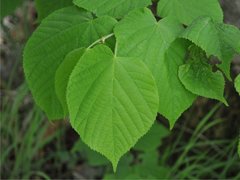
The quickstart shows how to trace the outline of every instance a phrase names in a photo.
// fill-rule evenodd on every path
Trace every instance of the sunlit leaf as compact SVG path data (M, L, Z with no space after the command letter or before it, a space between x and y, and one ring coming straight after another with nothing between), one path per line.
M155 83L151 73L141 60L135 58L121 57L117 57L112 53L111 49L104 45L99 45L87 51L86 51L77 65L74 69L70 77L67 93L67 100L69 109L71 126L80 134L83 141L93 149L99 152L108 158L112 162L114 170L116 170L117 164L121 156L127 152L138 140L142 136L149 130L153 123L157 114L158 104L158 95Z
M57 97L55 90L55 75L56 71L68 53L77 48L83 47L87 47L101 37L111 33L113 28L116 23L115 19L108 17L103 17L94 19L90 13L75 7L69 7L54 12L43 21L28 41L24 51L24 71L30 89L36 102L46 113L49 119L58 119L64 117L64 112L61 104Z

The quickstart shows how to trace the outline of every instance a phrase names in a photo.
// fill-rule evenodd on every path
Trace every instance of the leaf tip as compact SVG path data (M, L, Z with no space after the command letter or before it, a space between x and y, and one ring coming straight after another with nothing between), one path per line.
M119 160L113 161L111 160L112 165L113 169L113 172L116 173Z
M174 127L175 123L175 120L174 122L170 121L169 124L170 128L170 132Z
M221 101L223 102L225 106L229 107L229 105L225 98L224 97Z

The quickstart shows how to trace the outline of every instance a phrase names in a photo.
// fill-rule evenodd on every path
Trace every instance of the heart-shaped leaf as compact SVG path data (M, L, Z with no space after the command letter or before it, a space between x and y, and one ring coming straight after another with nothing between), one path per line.
M99 152L108 158L112 162L114 170L116 170L117 164L121 156L134 146L138 139L148 131L156 118L158 106L158 95L156 85L151 73L141 60L134 58L122 57L117 57L112 53L111 49L104 45L98 45L84 54L79 62L74 69L70 77L67 93L67 100L69 108L70 117L70 121L73 127L80 135L83 141L93 149Z
M68 53L77 48L83 47L87 47L95 41L106 35L111 33L113 28L116 23L116 20L110 17L104 17L93 19L90 13L75 7L69 7L54 12L44 20L30 38L24 50L24 71L30 89L36 102L46 113L49 119L58 119L64 117L64 112L55 92L55 74L57 69Z

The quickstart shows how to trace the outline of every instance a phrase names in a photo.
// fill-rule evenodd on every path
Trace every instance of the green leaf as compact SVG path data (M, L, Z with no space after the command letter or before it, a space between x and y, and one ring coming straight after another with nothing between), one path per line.
M178 70L180 66L184 64L186 54L188 46L189 45L187 41L179 39L172 43L170 47L166 52L165 57L161 59L159 67L161 69L158 71L159 75L158 81L159 87L159 102L160 100L159 112L169 120L170 125L170 129L172 129L176 121L185 110L191 106L193 102L196 98L196 96L186 89L181 82L178 76Z
M166 167L159 166L158 162L159 160L159 156L158 151L154 150L156 151L145 152L147 153L140 154L138 158L139 158L141 163L136 165L134 168L135 168L137 173L141 178L146 179L160 179L167 178L167 176L170 171L171 170Z
M56 94L59 100L62 105L64 113L64 116L66 116L68 112L67 104L66 99L66 94L68 81L71 73L77 63L86 50L85 48L80 48L74 50L68 54L67 55L61 64L58 68L55 75L55 86Z
M186 89L197 95L198 95L212 99L218 100L222 102L226 105L228 104L223 96L224 92L225 81L223 75L220 71L212 72L212 67L201 59L191 59L190 60L187 64L180 66L179 71L179 77ZM195 57L200 58L200 56Z
M107 15L109 15L116 18L121 18L127 14L132 10L139 8L147 7L147 6L151 5L151 0L100 0L73 0L73 3L80 7L81 7L90 11L94 13L98 16Z
M148 133L141 138L134 147L135 151L136 150L147 152L154 150L156 150L161 144L161 140L165 137L169 135L169 130L167 129L162 125L158 123L154 123L154 124L151 128Z
M160 104L159 107L159 112L169 119L171 126L179 116L193 101L193 96L181 86L177 76L178 66L182 63L185 51L185 49L179 45L175 48L177 52L175 55L175 50L167 56L173 56L174 60L166 60L164 56L165 53L172 43L183 29L181 25L169 18L165 18L157 22L155 18L149 9L144 9L142 10L137 10L130 13L121 21L116 26L114 30L116 36L118 47L117 54L121 56L129 56L138 57L142 59L151 71L153 74L158 87L159 99ZM173 94L169 93L169 87L172 92ZM175 97L176 95L178 99L176 100ZM187 98L185 103L185 99L180 98ZM181 99L180 102L178 100Z
M74 146L71 151L73 153L80 153L80 154L83 158L87 160L88 165L93 166L104 166L109 164L109 162L105 157L89 148L88 146L83 143L81 139L79 139L74 145Z
M13 12L16 8L22 4L24 0L1 0L0 13L0 19L1 19L5 16L6 16Z
M104 45L99 45L89 50L83 56L74 69L70 77L67 93L67 99L70 116L70 121L73 127L80 135L83 141L93 149L99 152L108 158L112 162L114 170L116 170L117 164L121 156L129 150L137 141L141 137L150 129L156 117L158 106L158 96L156 86L153 77L148 69L141 60L136 58L120 57L116 57L108 47Z
M69 6L73 5L72 0L35 0L35 4L38 16L38 21L40 22L50 14L56 10Z
M213 55L219 58L222 62L219 66L220 69L224 72L226 76L230 79L230 64L234 54L236 53L240 53L240 33L239 29L233 26L215 22L208 17L203 17L199 18L195 21L185 30L181 36L182 37L187 39L193 42L204 50L205 50L208 55Z
M105 180L110 179L108 180L118 179L122 180L123 179L128 179L130 178L126 178L130 175L134 174L134 170L131 165L132 161L133 163L133 159L134 159L132 154L131 153L127 153L127 154L123 156L119 162L117 169L118 170L114 173L109 173L105 174L103 179Z
M235 79L235 88L236 90L239 94L240 96L240 74L238 74L238 75Z
M74 49L82 47L87 47L95 41L106 35L111 33L113 28L116 23L115 19L108 17L104 17L93 19L91 15L85 11L75 7L69 7L56 11L45 19L42 22L29 40L24 51L24 71L30 89L36 102L46 113L49 119L56 119L63 118L64 114L61 104L58 99L55 90L55 73L67 54Z
M158 4L157 11L158 15L161 17L166 17L168 16L176 18L178 21L186 25L190 25L192 21L200 16L208 16L212 18L216 21L219 22L223 22L223 13L220 5L218 1L219 0L160 0Z

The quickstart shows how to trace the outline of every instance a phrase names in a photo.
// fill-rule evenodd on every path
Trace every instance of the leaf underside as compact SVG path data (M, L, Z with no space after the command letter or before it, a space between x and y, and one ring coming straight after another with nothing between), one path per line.
M67 93L67 99L70 116L70 121L73 127L81 136L82 140L92 148L105 156L112 162L114 170L116 170L117 164L121 156L129 150L137 141L141 137L150 129L156 117L158 106L158 96L156 86L153 78L150 72L141 60L134 58L127 58L115 57L110 49L104 45L99 45L89 50L82 56L80 61L74 69L70 77Z
M162 125L156 122L154 124L148 132L148 133L141 138L133 148L135 150L146 152L150 152L155 150L161 145L160 142L163 138L169 135L169 130Z

